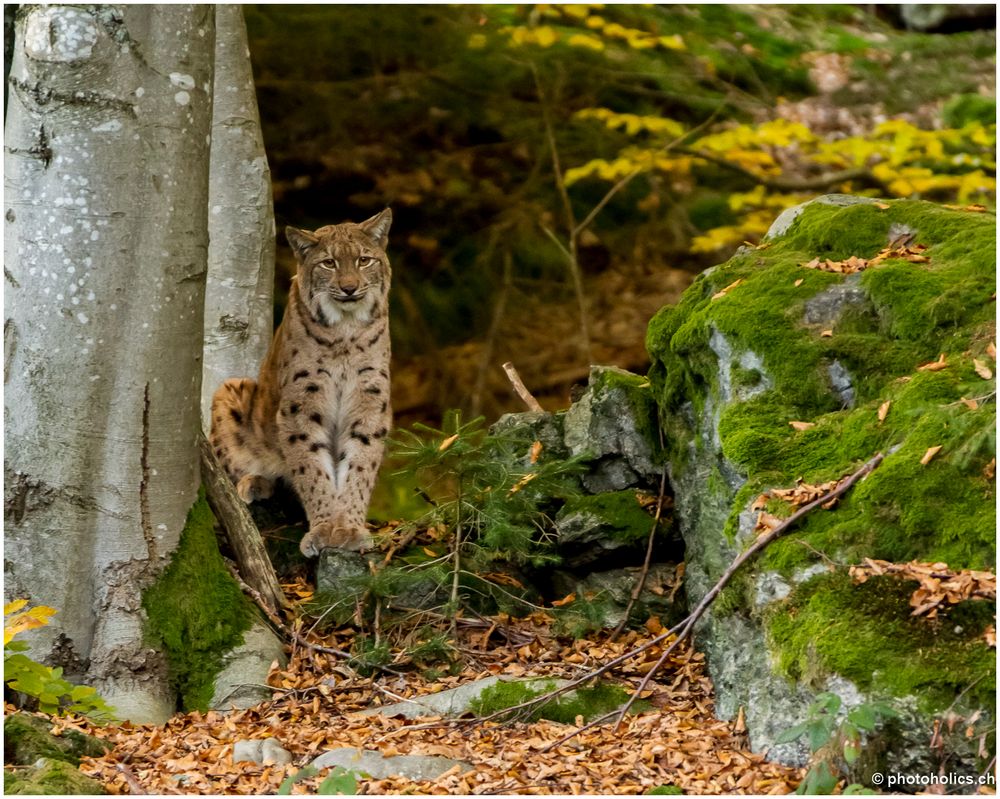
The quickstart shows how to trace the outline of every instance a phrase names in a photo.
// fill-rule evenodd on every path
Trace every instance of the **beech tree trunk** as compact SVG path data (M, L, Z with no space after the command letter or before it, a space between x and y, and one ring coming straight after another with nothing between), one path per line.
M143 642L141 594L170 559L199 486L198 447L204 295L208 242L208 160L211 129L215 7L209 5L22 6L17 19L5 145L5 459L6 594L59 609L50 626L35 633L33 655L62 665L94 686L126 719L162 720L175 710L162 654Z
M256 377L273 335L273 297L275 234L270 177L261 130L242 10L238 4L217 6L214 95L208 224L210 236L205 311L205 335L202 398L202 417L206 431L210 428L209 412L212 395L227 377Z

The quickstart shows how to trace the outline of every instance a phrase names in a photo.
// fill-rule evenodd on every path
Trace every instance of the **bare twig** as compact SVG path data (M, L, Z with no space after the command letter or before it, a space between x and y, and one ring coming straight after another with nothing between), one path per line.
M532 411L540 412L544 410L532 394L528 390L525 386L512 362L508 361L503 364L503 368L515 391L531 412Z
M257 591L242 580L237 572L230 565L230 572L245 593L252 598L274 627L293 643L319 653L333 655L348 661L356 659L349 652L336 648L323 646L309 641L299 633L286 625L277 614L268 608ZM372 663L373 667L396 676L405 676L403 673L390 667Z
M118 762L115 766L123 775L129 786L130 793L134 795L158 795L158 792L144 787L139 782L132 770L126 764Z
M629 616L643 589L649 571L655 538L661 517L663 507L666 484L666 465L661 472L661 478L656 510L648 539L645 559L640 573L633 589L621 620L610 636L611 641L616 640L626 626Z

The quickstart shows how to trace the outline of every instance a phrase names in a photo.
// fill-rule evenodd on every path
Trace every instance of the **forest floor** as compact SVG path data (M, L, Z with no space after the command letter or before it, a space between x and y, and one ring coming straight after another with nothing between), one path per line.
M554 634L551 617L540 611L526 618L495 617L486 624L459 625L459 650L465 664L459 674L441 677L419 673L360 677L336 657L292 643L286 668L274 664L268 678L273 698L247 710L179 713L162 726L123 724L97 727L77 719L56 719L58 728L81 730L107 740L114 748L102 758L85 758L80 770L101 782L110 794L275 794L285 780L328 749L347 746L378 750L382 755L411 754L446 756L471 764L469 771L455 767L433 781L414 781L400 777L357 780L358 794L641 794L665 784L690 794L784 794L794 791L802 771L772 763L751 751L741 722L715 719L713 691L702 654L687 645L678 648L644 695L648 709L628 717L619 730L606 723L545 751L575 728L548 720L506 723L393 718L357 714L367 708L444 690L488 676L575 678L650 639L662 629L654 617L643 631L631 631L612 642L606 633L577 641ZM236 741L274 737L293 757L292 765L272 765L232 761ZM629 688L653 667L662 652L662 644L629 661L609 675ZM345 629L312 640L324 646L349 648L354 631ZM292 794L315 793L326 771L294 783ZM302 582L286 585L290 600L300 601L311 592Z

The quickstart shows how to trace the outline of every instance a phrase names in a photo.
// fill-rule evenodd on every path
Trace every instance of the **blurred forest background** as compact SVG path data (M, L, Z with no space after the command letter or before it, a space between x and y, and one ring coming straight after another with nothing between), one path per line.
M520 407L499 365L510 359L546 408L566 407L572 385L585 379L591 362L646 371L645 326L656 309L675 300L700 270L726 259L744 241L757 242L780 210L819 193L838 191L993 206L995 184L995 6L980 6L973 18L941 19L930 5L899 20L900 7L833 5L594 5L460 6L247 5L245 9L265 140L273 176L277 223L307 227L366 218L386 205L392 206L394 397L398 425L437 420L452 406L489 418ZM277 280L278 316L295 262L279 235Z

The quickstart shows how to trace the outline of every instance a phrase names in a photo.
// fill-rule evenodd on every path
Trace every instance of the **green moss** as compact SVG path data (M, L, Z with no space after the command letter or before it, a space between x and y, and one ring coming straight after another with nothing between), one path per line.
M107 793L100 782L84 775L72 765L64 761L48 759L43 761L41 766L14 770L4 769L4 793L10 795L99 795Z
M947 616L937 621L910 616L909 598L916 584L887 577L873 578L861 585L854 585L849 575L839 572L818 577L796 588L788 599L770 610L768 631L780 668L789 677L819 686L825 674L833 672L844 676L864 690L895 697L918 696L921 710L933 713L949 707L963 691L967 708L993 707L995 690L995 654L980 637L986 625L991 623L995 605L985 602L970 602L960 626Z
M683 790L679 786L671 784L664 784L652 788L647 791L645 795L683 795Z
M559 520L578 514L598 520L603 529L602 537L627 545L647 540L652 526L652 517L639 505L636 492L627 489L622 491L572 497L567 501L557 516Z
M630 693L620 686L609 682L599 682L593 686L575 689L531 711L530 721L544 719L573 725L580 715L587 721L603 716L622 706L628 699ZM555 681L529 680L525 681L501 681L485 689L470 705L470 709L478 716L486 716L528 701L556 689ZM640 712L648 707L648 703L636 702L630 712Z
M72 730L63 732L59 737L52 734L50 722L45 719L25 713L13 713L4 718L4 761L9 764L29 765L42 758L64 761L78 766L81 756L99 757L111 747L99 739Z
M723 334L732 350L732 386L745 387L748 378L734 366L746 351L760 357L770 388L744 401L729 400L717 420L723 456L748 477L734 497L723 533L733 542L741 513L763 489L839 479L880 451L886 456L881 466L831 509L808 515L794 535L770 545L758 566L788 575L824 555L848 564L867 556L896 561L943 561L953 568L991 568L995 560L995 486L983 469L996 452L994 383L977 376L972 362L995 337L995 218L914 201L892 201L888 207L809 205L787 233L764 248L742 254L698 278L675 308L664 309L651 321L646 339L652 362L650 377L665 432L671 437L668 453L675 478L688 468L689 441L705 442L706 411L719 407L719 356L711 347L713 330ZM986 668L977 645L952 650L951 659L910 618L906 601L879 609L875 602L852 604L851 599L871 591L843 586L843 608L811 582L818 594L813 602L800 593L791 607L765 619L777 656L790 676L817 679L832 672L899 697L913 691L929 706L953 696L953 688ZM890 259L851 278L801 267L813 258L872 257L885 246L893 223L912 227L930 260L920 264ZM832 335L819 335L828 324L804 324L806 302L848 280L864 293L831 325ZM753 606L751 580L727 589L712 612L727 613ZM835 360L851 374L855 406L843 409L827 372ZM944 352L950 366L937 373L917 370ZM863 629L864 649L854 649L854 628ZM942 447L927 465L919 462L930 447ZM767 509L780 518L791 511L772 502ZM789 426L793 420L814 423L801 433ZM981 397L979 408L969 409L960 398ZM712 295L738 280L744 281L717 300ZM708 481L707 489L729 493L720 480ZM878 407L889 402L888 416L879 423ZM877 661L881 676L873 676L871 664Z
M214 678L221 668L224 654L242 642L243 633L252 625L252 609L226 568L217 546L214 531L215 520L202 491L190 511L177 548L169 565L142 598L148 620L147 631L154 644L162 647L168 658L171 679L180 694L183 707L206 711L212 698Z
M961 128L970 123L979 123L985 125L995 124L997 111L996 98L983 96L978 94L962 94L954 97L946 103L942 111L942 120L945 126L951 128Z
M657 404L648 377L611 367L591 370L590 387L595 406L611 401L615 405L614 412L620 415L626 415L635 421L636 431L649 445L654 461L658 461L662 455L659 433Z

